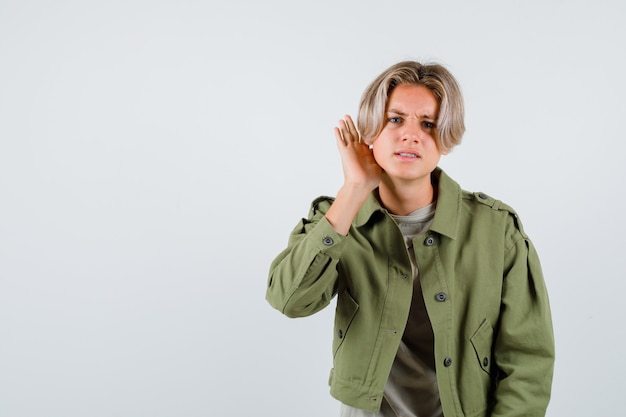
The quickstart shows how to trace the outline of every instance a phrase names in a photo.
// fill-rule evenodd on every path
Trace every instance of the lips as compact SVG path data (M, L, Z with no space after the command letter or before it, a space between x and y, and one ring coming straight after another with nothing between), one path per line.
M415 159L420 158L420 154L416 152L411 150L403 150L395 153L395 155L403 159Z

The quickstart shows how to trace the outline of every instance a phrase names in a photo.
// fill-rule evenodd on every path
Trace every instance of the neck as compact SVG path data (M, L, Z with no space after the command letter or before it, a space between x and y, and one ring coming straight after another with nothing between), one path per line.
M384 174L379 186L379 198L383 206L393 214L398 215L407 215L412 212L431 204L435 199L435 191L429 176L426 177L419 182L412 181L410 182L395 181Z

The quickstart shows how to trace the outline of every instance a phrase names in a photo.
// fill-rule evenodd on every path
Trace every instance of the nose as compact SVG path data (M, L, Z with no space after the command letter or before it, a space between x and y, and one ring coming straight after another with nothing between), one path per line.
M419 121L414 119L408 119L404 124L404 128L402 132L402 141L418 142L421 140L421 136L422 132Z

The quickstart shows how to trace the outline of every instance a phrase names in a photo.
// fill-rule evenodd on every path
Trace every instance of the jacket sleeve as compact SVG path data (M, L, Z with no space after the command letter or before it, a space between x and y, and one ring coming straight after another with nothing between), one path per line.
M544 416L550 397L555 354L553 330L548 296L538 256L532 243L524 233L517 217L513 214L510 230L511 246L505 251L505 266L500 321L494 347L494 358L501 373L495 394L495 405L491 416L495 417L531 416L536 417Z
M321 197L313 202L308 218L301 220L291 233L287 248L276 257L270 267L266 298L270 305L289 317L302 317L312 315L327 306L336 293L338 272L337 266L346 237L337 233L326 219L324 215L332 202L331 198Z

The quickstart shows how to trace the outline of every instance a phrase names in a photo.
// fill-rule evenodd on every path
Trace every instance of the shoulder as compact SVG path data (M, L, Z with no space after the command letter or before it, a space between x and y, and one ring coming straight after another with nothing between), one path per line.
M465 190L442 170L436 170L434 178L439 182L440 200L444 214L441 216L446 220L439 222L438 227L442 229L451 229L447 225L451 220L456 219L456 230L464 230L474 229L474 236L502 236L508 248L523 239L528 241L528 237L524 231L519 215L512 207L482 191L473 192ZM438 211L441 209L438 202Z
M504 218L508 227L513 232L517 232L524 238L528 238L523 229L521 220L517 212L509 205L491 196L484 192L473 192L462 190L462 196L463 202L468 205L475 206L486 215L490 217L490 215Z

